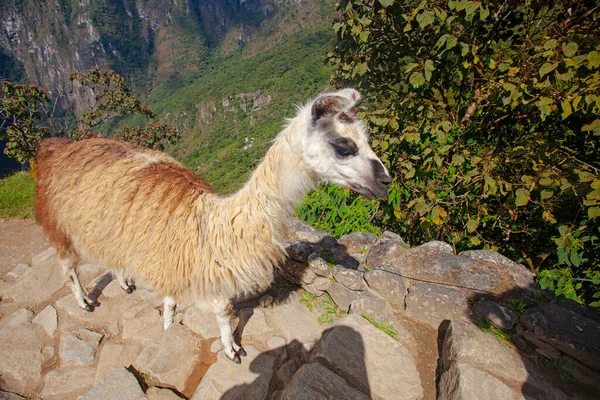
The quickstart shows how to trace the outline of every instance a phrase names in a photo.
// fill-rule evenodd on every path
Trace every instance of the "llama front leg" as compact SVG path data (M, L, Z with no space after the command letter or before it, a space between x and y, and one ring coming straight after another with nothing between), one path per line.
M94 306L100 305L95 301L90 298L83 288L79 280L76 270L76 263L74 259L68 256L64 257L59 257L59 262L62 268L65 275L70 278L71 282L71 288L77 301L79 306L86 311L91 312Z
M221 339L226 356L235 363L240 364L241 362L240 356L246 356L245 350L234 341L233 334L231 327L231 316L233 309L232 305L227 301L215 302L215 312L220 331Z
M163 325L165 330L169 328L173 324L174 320L174 316L176 309L176 300L171 297L165 296L163 301L164 305L163 312Z

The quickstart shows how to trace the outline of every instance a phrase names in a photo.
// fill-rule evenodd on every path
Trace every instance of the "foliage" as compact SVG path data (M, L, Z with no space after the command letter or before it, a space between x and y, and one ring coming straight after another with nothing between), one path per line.
M108 119L119 116L138 113L149 118L154 118L154 113L143 103L135 96L131 94L123 78L118 74L113 71L108 71L98 68L93 68L82 74L77 72L70 74L69 79L74 82L76 86L80 86L90 91L93 99L89 109L83 112L80 118L80 124L77 135L77 139L82 139L92 134L94 129Z
M518 317L527 309L527 305L523 302L519 300L512 300L509 305L509 309Z
M45 91L39 87L15 84L8 82L0 82L1 91L0 98L0 139L7 142L4 152L10 157L15 158L23 164L34 159L40 143L43 139L52 136L60 136L78 140L98 135L97 128L111 118L138 113L149 118L154 118L154 113L143 103L131 94L123 78L114 72L94 68L83 74L75 73L69 76L76 85L87 88L92 94L92 105L80 116L78 128L69 129L65 123L55 118L55 103L51 104ZM161 122L148 124L144 129L134 126L121 129L114 135L119 139L128 141L146 147L162 150L168 145L175 145L180 139L179 131Z
M35 183L30 173L24 172L19 172L0 180L0 218L32 218L34 215L34 205Z
M545 359L546 363L550 365L552 368L558 372L560 377L565 383L574 384L578 383L577 379L576 379L572 373L563 367L573 364L573 360L565 356L561 358L557 359Z
M336 303L331 298L327 293L320 297L305 290L302 297L299 301L304 304L311 313L318 305L322 308L323 312L318 316L317 321L321 324L328 323L332 323L342 315L347 312L340 310Z
M390 324L386 321L378 322L376 321L371 317L365 314L361 314L362 317L368 321L375 327L380 330L384 333L393 338L397 338L398 334L397 330Z
M316 228L324 230L336 238L349 233L359 231L368 232L377 234L381 234L381 229L370 223L377 211L377 202L355 195L351 195L349 189L343 189L338 186L332 185L322 185L319 189L306 195L304 200L298 207L295 214L300 218Z
M48 106L49 101L46 92L42 89L35 86L13 84L9 82L0 82L1 91L0 96L0 139L7 142L4 153L23 164L34 158L39 143L45 138L50 137L51 132L48 126L44 124L42 118L47 117L50 112Z
M600 164L598 141L600 134L600 5L592 1L573 2L563 0L550 3L538 0L494 2L488 1L354 0L340 3L340 17L333 26L339 40L329 60L336 68L333 82L340 86L354 85L366 94L361 115L368 120L373 132L373 145L395 177L387 201L378 207L373 224L399 232L412 244L438 238L453 243L458 249L479 248L497 250L539 272L540 285L566 297L598 307L599 292Z
M497 328L492 325L489 319L483 318L477 322L477 326L483 331L487 333L492 333L497 340L502 344L508 346L512 346L512 343L510 342L512 335L512 333L508 331L501 328Z
M140 128L136 126L130 126L116 131L113 138L156 150L163 151L170 145L174 145L178 143L181 137L179 131L172 127L159 122L160 123L150 123L144 128Z

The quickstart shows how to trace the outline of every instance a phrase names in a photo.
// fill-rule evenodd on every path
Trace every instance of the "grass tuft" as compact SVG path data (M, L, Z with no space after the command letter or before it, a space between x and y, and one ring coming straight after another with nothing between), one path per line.
M25 219L34 217L34 208L35 182L31 175L27 172L19 172L0 180L0 218L18 218Z

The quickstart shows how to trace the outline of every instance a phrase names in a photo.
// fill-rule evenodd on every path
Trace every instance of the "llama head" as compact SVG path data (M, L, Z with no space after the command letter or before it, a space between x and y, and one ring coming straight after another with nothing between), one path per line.
M359 92L353 89L345 89L337 92L324 94L315 99L310 106L310 115L308 115L307 128L303 143L303 155L305 163L313 169L320 180L334 183L350 188L368 198L387 198L387 189L392 179L379 159L372 150L369 143L369 133L365 125L354 115L352 108L360 98Z

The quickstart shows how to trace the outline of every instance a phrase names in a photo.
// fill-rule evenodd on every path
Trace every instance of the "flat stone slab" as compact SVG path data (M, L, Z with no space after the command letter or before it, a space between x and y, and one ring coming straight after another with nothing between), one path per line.
M304 304L299 302L300 296L296 293L292 293L286 303L273 308L271 313L272 321L283 335L287 341L289 343L295 340L303 344L314 342L320 338L323 328L317 321L318 316L317 312L310 312Z
M2 331L6 331L15 329L19 327L19 326L32 320L34 314L32 311L22 308L15 311L7 317L0 321L1 322L0 329Z
M439 386L439 400L463 400L474 399L497 400L512 400L520 397L514 394L510 388L497 378L485 372L466 364L454 363L451 367L442 374Z
M30 323L26 323L20 325L18 330L12 329L5 329L0 334L0 379L3 389L13 392L22 393L27 393L38 385L41 380L42 366L42 356L41 351L43 344L43 338L44 334L37 329Z
M364 278L369 288L391 303L398 306L404 307L404 302L407 291L407 287L404 278L394 274L384 271L375 269L365 273Z
M473 304L471 308L477 315L483 318L487 318L495 327L509 330L513 328L518 321L518 319L514 313L508 308L492 301L488 300L480 301Z
M200 358L203 347L203 339L182 325L174 324L151 344L145 347L132 366L142 373L147 373L165 386L174 388L184 394L194 387L198 383L190 379L197 367L201 366Z
M181 397L177 395L169 389L156 387L150 387L146 392L146 396L148 400L181 400Z
M7 274L7 276L17 280L19 278L31 267L27 264L18 264L12 271Z
M136 343L124 343L106 342L102 348L99 357L97 368L96 367L95 382L97 383L103 380L106 375L118 367L124 367L126 368L133 364L143 349L142 346Z
M500 296L519 288L512 276L506 268L499 268L497 263L481 259L475 259L471 257L451 254L438 246L423 246L410 249L398 248L391 250L385 259L383 267L373 266L377 269L389 270L402 276L422 282L429 282L479 291L483 291Z
M408 340L412 338L412 334L403 326L397 320L393 312L390 308L386 301L366 291L358 296L351 304L349 314L365 315L380 323L384 322L394 327L398 333L397 339L404 341Z
M419 399L424 395L421 383L414 359L405 346L390 337L372 325L362 317L355 315L349 315L337 321L335 325L324 333L323 338L318 342L313 350L310 361L318 361L343 378L354 387L374 399L386 399L397 398L400 392L403 399Z
M120 366L115 368L100 382L93 386L89 392L80 398L80 400L146 400L146 397L139 384L136 378L128 371L124 367Z
M268 393L269 383L273 374L273 368L276 358L268 353L262 353L252 346L245 347L248 356L242 358L242 364L236 364L229 360L222 351L218 353L216 362L208 369L191 400L234 399L265 399Z
M58 324L58 319L56 309L51 305L49 305L41 311L35 318L33 318L32 322L41 326L45 331L48 335L52 337L57 328Z
M100 341L104 335L84 328L71 332L63 333L60 338L60 344L59 353L62 360L65 364L84 364L92 362L94 360L96 351Z
M205 312L194 306L187 308L183 318L183 324L191 330L206 339L220 337L220 331L217 323L215 313Z
M131 340L136 341L144 345L148 345L163 334L164 330L162 319L158 310L149 307L145 305L141 305L125 312L123 315L122 334L123 340Z
M55 400L74 399L88 391L94 384L94 375L95 371L92 366L75 366L71 367L62 367L58 369L50 371L46 376L45 385L43 390L40 396L45 400Z
M238 333L242 332L241 337L249 339L264 340L275 334L275 330L269 323L265 311L260 308L247 308L241 310L238 312L239 322L236 330Z
M596 370L600 370L600 324L586 317L568 309L564 308L557 304L545 304L538 307L530 309L521 315L521 321L526 328L533 332L538 339L565 353Z
M20 277L18 281L4 291L3 297L12 299L17 303L29 305L34 305L42 302L49 298L66 284L66 279L56 259L56 252L54 248L50 248L45 251L35 256L32 261L32 266Z
M471 322L452 320L449 325L444 338L442 354L444 369L449 370L453 363L467 364L479 370L485 371L497 377L520 384L528 380L528 372L521 358L512 350L503 345L490 333L484 332Z
M362 400L366 400L370 398L369 396L352 387L341 377L319 363L304 364L291 379L283 391L281 398L283 400L306 400L336 398L343 399Z
M457 288L441 285L423 282L418 282L409 288L409 292L405 299L406 307L406 312L409 316L426 323L437 329L442 322L447 319L471 319L472 313L469 307L467 300L462 292Z

